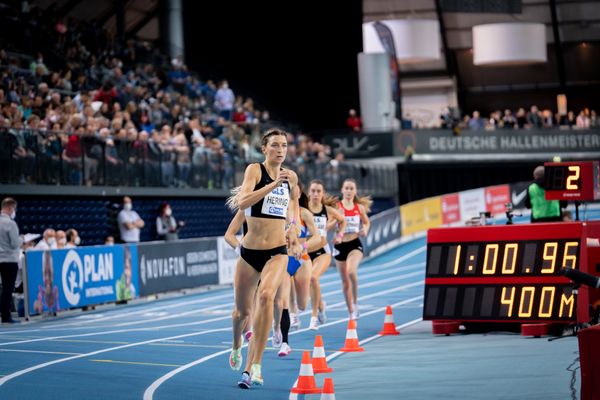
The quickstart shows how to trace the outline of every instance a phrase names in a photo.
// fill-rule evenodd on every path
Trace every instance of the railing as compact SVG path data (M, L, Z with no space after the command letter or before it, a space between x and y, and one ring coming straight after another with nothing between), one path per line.
M217 189L229 189L241 183L246 166L251 162L262 161L245 156L238 145L234 151L226 151L218 146L179 145L173 141L156 141L152 139L124 140L104 138L92 133L80 135L45 130L0 128L0 184L34 184L84 186L175 187ZM337 191L345 178L352 178L356 180L360 190L377 197L396 197L398 184L396 168L393 164L374 164L369 162L325 160L291 161L287 165L296 171L305 184L314 179L322 180L331 192Z

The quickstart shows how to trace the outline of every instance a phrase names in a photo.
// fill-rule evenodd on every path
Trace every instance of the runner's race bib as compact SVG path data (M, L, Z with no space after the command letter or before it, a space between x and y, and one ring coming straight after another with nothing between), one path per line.
M266 195L263 202L262 211L261 209L262 214L267 215L278 217L286 217L289 203L290 195L289 184L285 182L279 186L272 190L272 192Z

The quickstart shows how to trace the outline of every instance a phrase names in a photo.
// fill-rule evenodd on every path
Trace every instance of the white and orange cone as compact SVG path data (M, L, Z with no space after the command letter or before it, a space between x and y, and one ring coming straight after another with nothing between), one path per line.
M334 387L332 378L325 378L322 392L320 400L335 400L335 398Z
M321 388L317 387L314 376L311 359L309 351L304 351L303 353L299 375L296 386L291 389L291 394L312 394L321 393Z
M314 347L312 355L312 361L313 371L315 374L322 373L326 373L333 372L332 368L328 367L326 359L326 356L324 347L322 337L321 335L316 335L315 340Z
M395 324L393 318L392 310L391 306L387 306L384 321L383 330L379 332L379 335L383 336L388 335L398 335L401 333L396 330Z
M342 352L360 352L364 351L364 348L360 347L358 338L356 330L356 321L352 319L349 319L345 342L344 346L339 350Z

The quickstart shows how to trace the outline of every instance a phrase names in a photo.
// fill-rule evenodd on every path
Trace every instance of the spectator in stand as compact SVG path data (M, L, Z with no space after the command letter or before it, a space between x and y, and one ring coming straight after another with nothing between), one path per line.
M589 111L586 107L586 109L580 111L580 112L576 119L576 127L580 129L589 129L590 125Z
M124 243L138 243L140 240L140 233L145 224L136 211L133 210L132 201L130 197L126 196L123 199L123 207L118 216L118 222L121 240Z
M93 101L101 101L106 104L110 107L115 103L118 97L117 91L112 81L107 80L96 94Z
M156 220L156 226L157 236L158 240L173 241L179 239L178 235L178 231L185 225L185 221L178 221L173 217L172 213L172 209L168 203L164 203L159 207L158 214L159 214Z
M546 109L541 112L542 122L542 127L548 129L553 128L556 124L555 119L554 121L554 116L551 110L547 109Z
M600 122L597 117L597 114L595 110L591 110L590 113L590 127L593 128L600 126Z
M0 276L2 283L2 293L0 299L0 311L2 323L15 323L11 316L10 307L11 302L18 270L19 250L23 242L22 238L19 234L19 228L15 222L17 203L13 198L4 198L1 203L0 220Z
M537 106L536 105L532 105L530 109L530 111L527 115L527 123L529 128L541 128L543 127L543 123L541 114Z
M518 129L524 129L527 124L527 116L526 112L524 108L520 107L517 111L516 116L517 125Z
M515 128L517 124L517 120L513 115L511 110L509 109L504 109L504 114L502 118L503 128L506 129L515 129Z
M67 244L67 240L65 231L61 230L57 230L56 233L56 247L57 249L61 249L65 248L66 244Z
M44 231L42 240L41 240L36 244L34 248L37 250L44 250L55 249L57 248L56 241L56 233L54 229L50 228L49 228Z
M110 235L109 235L105 237L104 241L104 245L111 246L113 246L115 242L114 236Z
M350 108L348 117L346 121L346 126L356 132L360 132L362 124L360 117L357 114L355 109L351 109Z
M229 87L227 80L223 80L220 87L217 91L215 95L215 107L219 113L219 115L228 121L232 119L233 110L234 108L235 96L233 91Z
M67 243L65 247L66 248L74 248L80 245L81 243L81 239L79 235L77 230L71 228L66 231L66 233Z
M485 122L480 116L480 112L476 110L472 112L472 117L469 119L468 124L468 128L472 130L483 130L485 127Z

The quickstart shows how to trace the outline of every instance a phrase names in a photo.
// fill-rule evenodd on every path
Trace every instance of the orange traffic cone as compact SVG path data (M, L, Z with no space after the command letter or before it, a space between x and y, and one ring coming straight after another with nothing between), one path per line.
M290 392L288 400L300 400L298 394ZM297 387L298 379L294 382L292 389L296 388ZM304 397L303 395L300 396Z
M322 394L320 400L335 400L335 398L334 387L332 378L325 378L323 388Z
M339 350L342 352L360 352L364 351L364 348L360 347L356 330L356 321L350 318L348 325L344 347Z
M296 386L291 389L291 393L300 394L312 394L321 393L321 388L317 388L314 376L311 359L309 351L304 351L303 353L299 375L298 380Z
M385 336L386 335L398 335L401 333L396 330L395 324L393 319L392 310L391 306L387 306L385 316L383 330L379 332L379 335Z
M314 374L321 373L328 373L333 371L333 368L328 367L323 343L322 336L320 335L316 335L312 357L312 365Z

